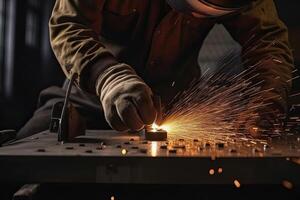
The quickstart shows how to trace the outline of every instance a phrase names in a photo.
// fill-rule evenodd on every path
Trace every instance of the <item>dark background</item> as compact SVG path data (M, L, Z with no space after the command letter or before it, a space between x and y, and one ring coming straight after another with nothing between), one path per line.
M61 85L64 79L64 76L52 52L49 42L48 25L48 20L55 0L0 0L0 129L19 129L31 116L36 107L39 92L43 89L51 85ZM276 0L279 14L282 20L286 23L289 28L290 34L290 41L294 50L296 66L300 65L300 11L299 13L300 4L300 0ZM217 34L225 47L232 48L231 42L224 42L224 38L222 34L227 34L217 28L214 34ZM214 58L200 55L201 62L209 63L213 62ZM211 41L208 39L202 50L208 46L212 47L216 45L216 41ZM296 92L296 86L293 91ZM295 83L295 86L300 85Z

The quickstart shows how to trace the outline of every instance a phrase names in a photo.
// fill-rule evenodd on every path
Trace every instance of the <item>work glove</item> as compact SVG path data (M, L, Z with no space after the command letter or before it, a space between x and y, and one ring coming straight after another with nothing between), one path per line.
M281 133L283 129L283 123L284 115L277 109L273 107L265 106L267 107L258 109L256 113L250 115L242 114L242 117L239 117L237 123L239 127L237 127L241 130L245 130L243 132L250 134L251 136L255 138L259 138L263 136L274 135Z
M257 112L257 116L255 120L250 120L246 123L246 127L247 131L251 134L252 137L259 138L263 136L280 135L281 132L282 134L283 126L283 118L284 120L283 114L282 114L276 109L268 107L261 109Z
M140 77L135 72L131 67L123 63L108 67L98 78L96 82L96 90L103 108L106 120L113 129L120 131L130 130L135 131L141 130L146 125L152 124L155 120L156 116L156 111L152 99L152 91Z

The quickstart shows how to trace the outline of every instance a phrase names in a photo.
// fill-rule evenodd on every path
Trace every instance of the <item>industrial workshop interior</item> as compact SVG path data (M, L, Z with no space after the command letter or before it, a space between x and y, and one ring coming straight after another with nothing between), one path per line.
M0 200L54 200L82 199L86 200L181 199L209 200L214 199L300 199L300 1L296 0L48 0L0 0Z

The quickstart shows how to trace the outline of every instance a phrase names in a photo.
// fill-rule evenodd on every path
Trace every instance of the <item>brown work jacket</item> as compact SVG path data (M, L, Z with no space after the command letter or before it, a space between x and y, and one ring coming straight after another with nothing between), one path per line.
M288 34L286 26L282 23L278 17L275 6L272 0L266 0L254 7L237 14L220 18L214 18L200 19L172 10L164 0L57 0L49 23L51 44L55 54L65 74L69 77L71 72L75 72L79 75L77 81L81 88L95 94L95 80L104 69L118 62L123 62L132 66L136 71L156 93L162 95L165 101L169 101L177 92L181 90L194 78L199 76L199 67L197 63L198 54L202 44L209 32L216 23L223 24L232 36L243 48L248 53L243 53L243 60L247 67L259 63L256 70L259 74L258 81L263 80L263 89L275 88L264 95L269 96L280 94L281 98L280 103L281 108L285 108L287 96L290 86L290 79L293 66L292 54L288 42Z

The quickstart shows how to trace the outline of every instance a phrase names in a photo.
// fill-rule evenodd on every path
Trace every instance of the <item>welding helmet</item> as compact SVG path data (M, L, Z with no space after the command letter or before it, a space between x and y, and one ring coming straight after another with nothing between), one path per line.
M169 5L174 9L180 12L187 13L191 14L196 17L206 17L210 18L219 17L226 15L228 15L240 12L243 10L247 9L253 5L254 3L258 1L259 0L166 0Z

